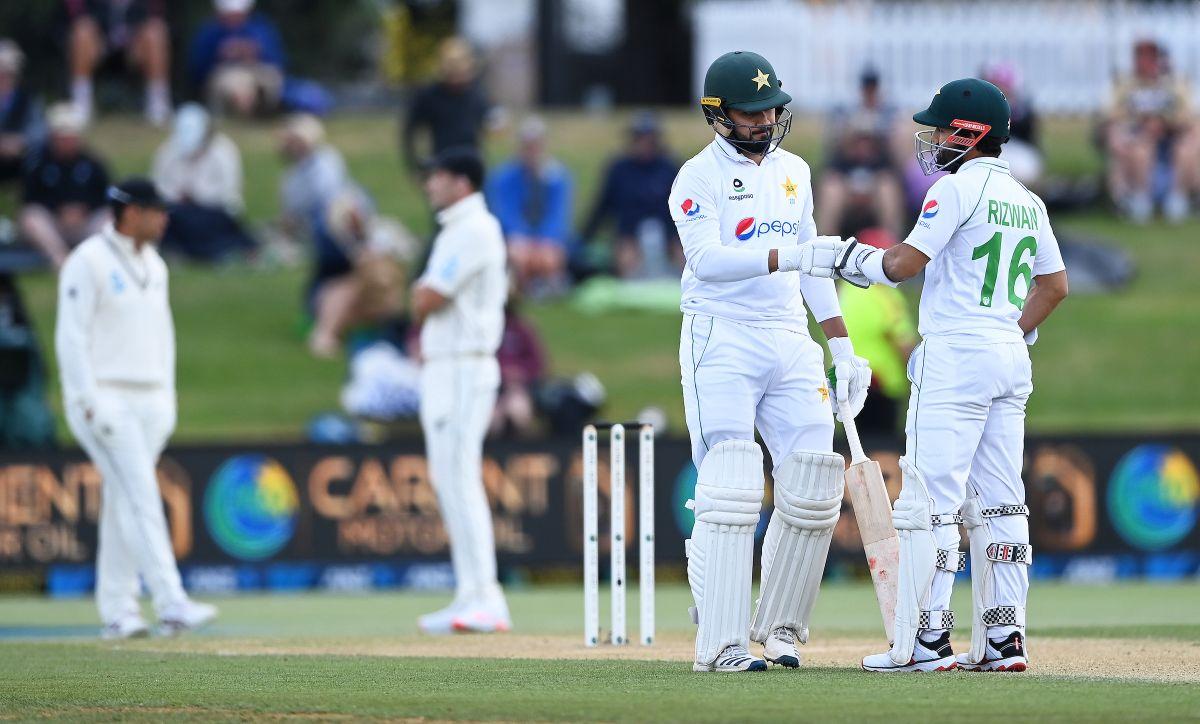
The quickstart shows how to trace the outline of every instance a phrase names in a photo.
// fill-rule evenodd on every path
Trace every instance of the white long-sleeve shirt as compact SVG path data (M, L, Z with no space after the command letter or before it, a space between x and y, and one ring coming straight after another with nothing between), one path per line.
M474 193L437 214L443 230L436 237L426 271L418 281L450 300L446 305L430 314L422 327L420 340L422 356L429 359L468 355L494 355L499 346L504 326L504 308L507 297L506 249L499 222L489 211L481 193Z
M670 208L687 258L682 278L682 312L723 318L751 326L784 328L807 334L806 304L818 323L841 315L833 281L794 273L768 273L768 250L806 242L816 236L810 168L800 157L778 148L757 164L742 155L719 135L681 168L670 193Z
M229 213L235 215L240 214L244 207L242 162L237 146L229 137L218 133L207 144L199 154L194 155L182 153L169 141L159 148L154 159L153 170L154 181L163 195L171 201L179 201L185 197L198 204L210 207L222 208Z
M162 387L173 392L175 379L175 354L174 329L169 304L167 267L152 244L145 244L137 251L132 239L118 233L110 226L81 243L68 257L60 273L55 343L65 403L91 406L98 385L107 383Z

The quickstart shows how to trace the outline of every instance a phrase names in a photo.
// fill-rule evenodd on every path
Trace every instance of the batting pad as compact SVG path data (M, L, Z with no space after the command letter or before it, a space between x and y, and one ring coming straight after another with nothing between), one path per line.
M973 609L972 643L969 655L970 662L977 663L985 659L988 626L1012 626L1025 630L1025 600L1028 588L1028 567L1031 563L1033 551L1029 543L1028 506L1021 504L986 507L977 495L972 494L965 502L962 511L970 542Z
M819 589L834 528L839 518L843 492L845 463L841 456L833 453L800 451L791 453L777 468L774 490L775 507L763 544L761 593L751 628L750 639L764 643L773 629L783 626L792 629L802 644L807 641L809 620Z
M725 441L711 448L702 462L698 475L694 505L696 520L688 546L688 575L695 602L693 618L698 624L696 643L696 663L709 664L730 644L747 645L747 627L750 615L754 533L759 517L764 485L762 452L756 443L748 441Z

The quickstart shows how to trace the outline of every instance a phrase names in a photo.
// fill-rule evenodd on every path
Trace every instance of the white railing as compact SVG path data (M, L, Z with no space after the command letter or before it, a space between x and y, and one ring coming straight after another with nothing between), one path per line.
M904 108L924 105L939 86L950 79L978 74L984 63L1009 61L1019 70L1024 88L1040 111L1052 113L1092 113L1104 107L1115 75L1129 71L1134 40L1151 37L1169 49L1172 67L1200 89L1200 2L1140 3L1093 0L1006 0L902 2L855 0L844 2L804 2L800 0L705 0L695 5L693 87L698 98L707 65L720 54L734 49L755 50L770 59L799 110L824 111L853 99L859 72L869 64L879 70L887 97Z

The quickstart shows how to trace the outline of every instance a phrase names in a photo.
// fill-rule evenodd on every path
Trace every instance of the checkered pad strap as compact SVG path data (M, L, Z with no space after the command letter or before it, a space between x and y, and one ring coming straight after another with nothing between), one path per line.
M1007 516L1023 515L1028 517L1030 513L1027 505L1008 505L996 507L985 508L980 511L980 515L985 518Z
M1028 544L1002 543L990 543L986 549L987 558L993 561L1030 565L1032 560L1032 546Z
M955 616L952 610L947 609L938 611L928 610L922 610L919 615L918 626L921 630L936 629L953 629Z
M987 626L1011 625L1025 627L1025 608L1021 606L999 606L983 610L982 622Z
M955 549L938 549L935 564L940 569L952 572L960 572L966 569L966 555Z
M961 525L963 522L963 515L956 513L954 514L933 514L931 517L931 522L933 526L955 525Z

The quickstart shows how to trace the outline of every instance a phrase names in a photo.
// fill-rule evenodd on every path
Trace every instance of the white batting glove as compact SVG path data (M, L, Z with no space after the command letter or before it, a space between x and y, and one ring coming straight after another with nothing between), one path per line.
M842 411L847 410L851 418L856 417L863 408L872 377L872 372L866 359L855 355L851 341L846 337L835 337L828 340L833 362L834 391L836 404L835 413L839 420L843 420Z
M797 271L814 277L833 278L835 273L836 251L836 243L842 242L839 236L821 236L808 241L789 247L778 248L778 271L783 272Z

